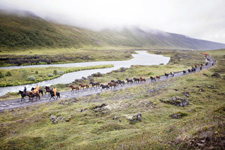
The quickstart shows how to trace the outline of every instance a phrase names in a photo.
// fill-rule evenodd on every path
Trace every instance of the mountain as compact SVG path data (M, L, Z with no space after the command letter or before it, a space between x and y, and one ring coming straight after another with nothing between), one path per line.
M9 50L29 48L56 47L73 47L77 48L88 47L122 47L145 48L155 48L178 49L218 49L225 48L225 44L213 42L191 38L186 36L177 34L154 30L143 29L136 27L126 27L119 29L107 29L99 31L94 31L77 27L70 26L66 25L61 25L49 22L39 17L33 13L26 11L7 12L0 10L0 49L5 50Z

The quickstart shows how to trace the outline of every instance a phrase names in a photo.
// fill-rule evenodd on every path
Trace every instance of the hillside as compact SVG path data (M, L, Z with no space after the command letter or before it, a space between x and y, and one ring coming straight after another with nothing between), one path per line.
M41 18L30 12L22 11L15 13L9 13L0 11L0 46L1 50L11 50L29 48L41 48L45 47L58 48L64 48L73 47L77 48L92 47L118 47L153 48L182 49L218 49L225 48L225 44L195 39L187 37L183 35L176 34L164 32L162 31L144 30L137 27L129 27L118 30L111 30L93 31L81 28L63 25L55 24L47 21Z

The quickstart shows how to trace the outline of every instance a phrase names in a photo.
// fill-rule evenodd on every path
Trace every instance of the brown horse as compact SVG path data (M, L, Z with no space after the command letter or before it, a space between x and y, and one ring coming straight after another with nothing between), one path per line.
M30 97L33 102L33 98L36 97L36 101L38 97L40 101L40 94L38 93L32 93L31 91L30 96Z
M79 87L77 86L69 85L70 89L71 87L71 92L75 90L74 89L77 91L79 91Z
M140 82L143 82L141 81L146 82L146 79L141 77L140 78Z
M160 80L160 76L156 76L156 79Z
M115 88L116 87L116 83L112 82L108 83L108 84L111 88L114 87Z
M79 86L84 89L86 87L87 90L89 87L89 85L88 84L84 84L80 83Z

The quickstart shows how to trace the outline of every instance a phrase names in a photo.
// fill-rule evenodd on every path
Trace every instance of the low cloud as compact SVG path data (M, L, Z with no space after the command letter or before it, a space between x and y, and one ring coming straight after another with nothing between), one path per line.
M1 8L7 9L11 9L27 10L32 12L45 19L48 19L62 24L66 24L78 26L95 30L100 30L106 28L112 28L124 26L139 26L161 30L185 35L206 40L225 43L225 12L224 8L225 4L225 0L147 0L76 0L24 0L0 0Z

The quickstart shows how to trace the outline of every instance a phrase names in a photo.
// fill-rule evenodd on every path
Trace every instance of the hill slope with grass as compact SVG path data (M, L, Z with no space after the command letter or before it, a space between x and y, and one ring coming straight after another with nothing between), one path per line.
M127 47L150 48L185 49L216 49L225 48L225 44L195 39L187 37L182 35L153 30L141 29L137 27L125 27L118 30L110 30L110 29L99 31L93 31L86 29L75 27L57 24L49 22L41 18L30 12L25 11L9 12L5 12L1 10L0 13L0 50L13 50L18 49L51 47L56 48L63 48L73 47L77 48L92 47Z

